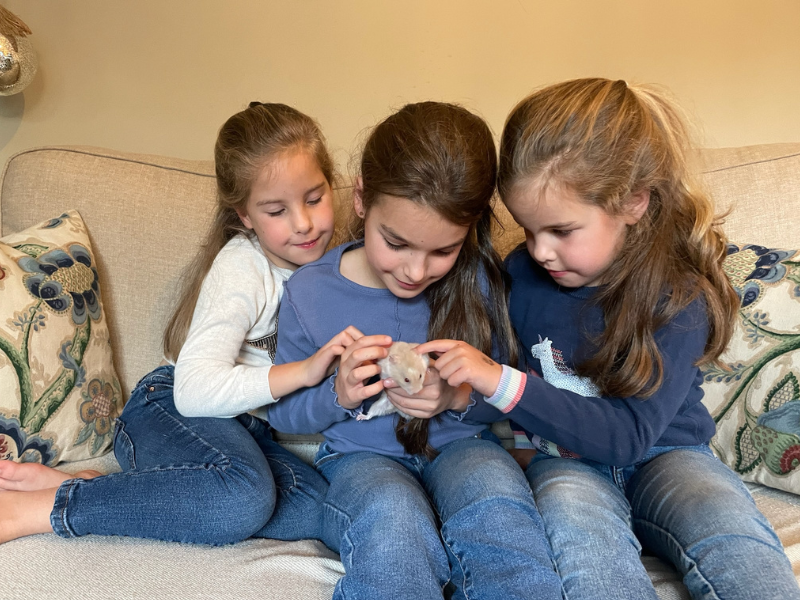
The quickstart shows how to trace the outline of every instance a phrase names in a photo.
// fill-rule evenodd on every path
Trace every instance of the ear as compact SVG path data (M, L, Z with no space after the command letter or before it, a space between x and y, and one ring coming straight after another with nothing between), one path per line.
M237 207L236 212L243 225L248 229L253 229L252 223L246 211Z
M363 193L363 180L361 176L358 176L356 179L354 191L354 209L356 213L362 220L365 216L365 210L364 210L362 197Z
M623 216L623 221L628 225L633 225L640 220L648 208L650 199L650 190L648 189L631 194L626 203L625 213Z

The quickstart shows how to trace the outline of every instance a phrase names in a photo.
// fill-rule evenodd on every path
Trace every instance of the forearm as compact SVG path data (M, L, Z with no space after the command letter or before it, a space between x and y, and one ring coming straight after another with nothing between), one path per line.
M274 428L285 433L302 434L320 433L335 423L349 418L349 413L336 403L336 397L333 391L333 377L329 377L318 385L310 388L303 388L295 392L288 394L279 401L267 407L266 418Z
M176 408L183 415L189 417L232 417L274 402L274 398L270 390L270 374L271 366L256 367L243 365L231 365L227 363L207 360L187 361L179 360L176 366L174 397Z
M622 466L635 463L654 445L671 419L669 406L648 400L587 397L555 387L536 376L528 375L505 366L503 378L496 394L485 400L505 415L526 429L581 456L606 464Z
M298 390L311 384L312 382L307 381L307 365L308 359L298 361L275 365L272 368L269 373L269 383L272 395L275 399L279 399Z

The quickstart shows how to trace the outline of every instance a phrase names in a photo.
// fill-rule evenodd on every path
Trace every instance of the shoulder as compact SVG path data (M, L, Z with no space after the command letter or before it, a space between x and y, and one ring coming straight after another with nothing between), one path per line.
M226 244L218 253L213 262L212 269L238 270L245 269L254 269L264 271L269 270L270 264L268 260L259 247L257 246L258 242L249 238L242 234L238 234L226 243Z
M675 315L667 326L667 328L677 333L701 332L704 336L709 328L706 298L701 294L692 301Z
M532 286L539 290L550 288L557 289L552 279L543 268L540 267L531 257L527 250L526 246L523 244L514 249L506 258L504 262L505 267L512 281L512 290Z
M205 285L222 285L225 289L264 288L272 288L281 284L292 274L289 270L276 267L271 263L258 245L257 240L252 240L240 233L230 240L217 254L206 277Z
M296 293L300 290L308 289L310 287L318 287L325 284L326 281L331 283L339 278L339 266L342 254L355 243L353 242L347 242L328 251L318 260L300 267L293 273L286 284L287 290L291 290Z

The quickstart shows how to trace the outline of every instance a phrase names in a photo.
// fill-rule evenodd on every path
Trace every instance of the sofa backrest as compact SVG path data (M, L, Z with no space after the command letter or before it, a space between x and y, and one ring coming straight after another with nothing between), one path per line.
M210 161L189 161L166 157L134 154L96 148L66 146L34 148L14 155L7 164L0 182L0 230L4 236L76 208L87 223L100 275L102 297L108 318L118 375L126 393L161 360L161 335L171 311L183 268L190 261L205 235L215 203L214 167ZM700 151L700 157L708 187L723 208L734 206L725 228L733 241L758 243L779 247L795 247L800 219L800 143ZM497 230L497 247L503 255L521 240L523 235L500 203L496 211L506 231ZM337 189L337 220L340 225L349 211L351 187Z

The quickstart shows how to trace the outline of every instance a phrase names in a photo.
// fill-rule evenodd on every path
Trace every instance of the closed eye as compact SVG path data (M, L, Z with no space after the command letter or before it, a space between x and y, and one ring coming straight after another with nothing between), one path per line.
M391 250L396 251L400 251L405 246L401 244L395 244L391 243L388 239L384 238L384 240L386 244Z
M555 236L560 237L566 237L575 230L556 229L553 229L552 232Z

